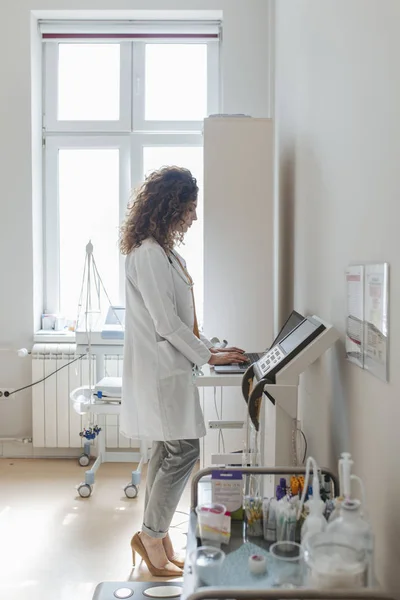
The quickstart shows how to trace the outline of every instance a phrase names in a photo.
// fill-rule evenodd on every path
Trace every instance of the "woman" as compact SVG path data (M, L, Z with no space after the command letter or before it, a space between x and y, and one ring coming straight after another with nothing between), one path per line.
M122 403L120 425L122 434L131 438L153 440L152 453L148 466L144 515L142 531L133 537L131 543L133 554L137 553L144 559L152 575L168 577L182 575L183 562L176 557L168 532L171 521L191 472L199 456L199 440L206 432L192 367L200 367L208 362L212 365L246 361L242 351L236 348L218 350L199 332L195 310L192 281L184 261L174 249L197 218L196 213L198 189L196 180L188 170L176 167L166 167L149 175L138 191L121 230L120 251L126 255L126 313Z

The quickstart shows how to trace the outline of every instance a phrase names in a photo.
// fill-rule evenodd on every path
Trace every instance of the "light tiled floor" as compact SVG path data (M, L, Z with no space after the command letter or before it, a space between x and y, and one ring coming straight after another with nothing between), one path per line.
M81 499L74 487L83 479L84 469L72 460L22 460L0 459L0 598L10 600L90 600L97 584L102 581L153 580L143 562L133 571L130 549L130 537L140 528L144 496L144 476L138 499L128 500L122 490L134 465L110 463L102 465L96 476L96 487L90 499ZM175 513L171 535L177 550L183 549L186 543L187 519L186 514ZM189 494L187 490L178 509L187 514L189 505Z

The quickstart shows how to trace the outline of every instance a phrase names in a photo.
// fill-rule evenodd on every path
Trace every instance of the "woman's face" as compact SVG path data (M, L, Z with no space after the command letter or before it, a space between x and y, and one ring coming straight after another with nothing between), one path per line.
M179 223L179 231L182 233L186 233L191 226L193 222L197 220L197 200L189 203L188 209L185 214L181 223Z

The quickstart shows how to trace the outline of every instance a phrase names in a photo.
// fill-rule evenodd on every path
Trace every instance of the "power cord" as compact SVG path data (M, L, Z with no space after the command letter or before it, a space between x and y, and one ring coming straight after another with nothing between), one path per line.
M187 524L189 520L189 513L180 510L176 510L175 513L176 514L181 514L186 516L188 518L183 521L179 523L174 525L170 525L171 530L172 529L181 527L183 525Z
M299 433L304 443L304 452L300 463L302 465L304 465L307 457L308 449L308 445L306 437L304 433L300 427L298 426L295 433L296 435L296 440L295 444L296 448L296 457L298 458L299 451L301 446L303 446L299 441Z
M221 441L224 454L226 453L225 450L225 442L223 433L221 428L219 428L218 437L218 453L220 453L221 447ZM214 386L214 406L218 421L222 421L222 413L221 416L220 416L217 404L216 392L216 388Z
M305 464L306 459L308 450L308 446L306 437L303 431L300 429L299 431L301 434L304 440L305 446L304 456L303 457L302 464Z
M86 356L86 354L82 354L73 360L60 367L49 374L43 378L26 386L17 389L10 392L5 392L3 396L8 397L12 395L32 387L43 382L54 375L58 372L70 365L80 360Z

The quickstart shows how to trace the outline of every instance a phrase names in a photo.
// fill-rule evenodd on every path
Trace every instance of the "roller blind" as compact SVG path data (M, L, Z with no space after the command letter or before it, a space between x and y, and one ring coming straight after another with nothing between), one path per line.
M162 40L196 40L201 41L218 40L220 36L221 23L217 21L114 21L108 22L100 21L40 21L39 26L43 42L78 41L126 41L133 40L137 41Z

